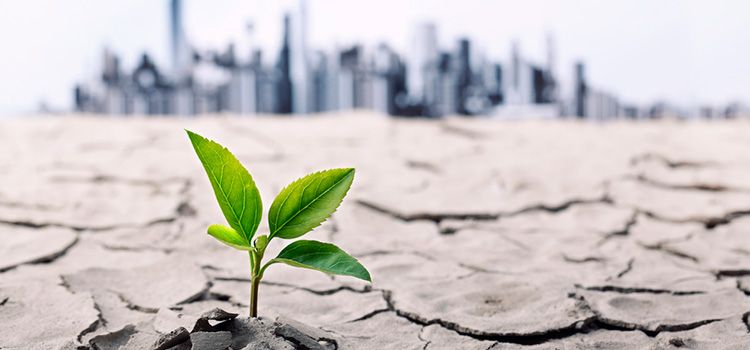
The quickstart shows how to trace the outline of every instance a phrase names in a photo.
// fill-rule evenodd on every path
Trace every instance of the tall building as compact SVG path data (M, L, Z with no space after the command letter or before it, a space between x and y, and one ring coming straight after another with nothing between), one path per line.
M293 112L293 93L291 76L290 37L290 17L287 13L284 18L284 30L282 46L278 59L277 66L277 72L279 76L278 82L276 88L276 101L277 105L275 111L280 114L289 114Z
M488 80L486 84L488 87L488 97L492 105L496 105L500 104L504 102L503 79L503 72L501 64L495 64L490 67Z
M307 46L307 0L298 0L298 10L293 18L291 37L291 67L293 107L293 113L308 114L311 110L312 99L310 65L309 67L308 57L310 53Z
M278 99L276 86L279 76L279 75L275 69L262 69L263 65L262 52L256 51L253 57L253 63L258 69L256 72L256 84L257 112L266 114L275 113L278 104L276 99Z
M457 113L457 100L458 96L457 75L457 61L454 56L447 52L444 52L439 55L438 68L439 74L438 81L437 95L435 107L435 115L440 116L451 115Z
M575 63L574 74L574 113L578 118L582 118L586 117L586 109L587 91L587 87L585 79L585 68L584 63L579 61Z
M339 70L338 89L339 95L338 99L339 105L339 109L346 110L356 109L361 107L361 100L362 88L360 74L361 76L361 64L360 59L362 50L360 46L355 46L348 49L342 50L339 55Z
M169 20L170 32L171 76L174 80L179 81L186 78L186 75L188 75L192 59L183 24L182 0L170 0Z
M324 93L325 97L327 111L341 109L340 97L341 97L340 87L341 63L339 55L340 49L334 49L326 54L326 59L327 63L325 76L325 80L327 89Z
M531 66L532 84L532 103L538 104L547 103L545 92L546 82L545 71L538 67Z
M536 89L544 89L544 80L538 76L542 70L529 62L521 55L518 43L514 41L511 47L510 70L510 77L506 91L506 103L514 105L528 105L537 103L541 103L541 92Z
M510 77L508 91L508 101L515 103L520 99L518 96L520 94L522 81L521 83L521 60L518 45L518 43L514 41L511 47L510 70Z
M329 66L327 57L323 52L319 51L313 54L310 61L310 81L311 79L310 90L311 94L310 99L309 112L323 112L329 110L326 91L329 90L328 83L328 71Z
M469 39L464 38L459 40L459 44L457 58L457 65L456 72L457 76L456 80L455 91L456 111L458 114L467 115L471 114L466 103L468 103L469 91L472 81L471 54L471 45Z
M104 95L102 108L110 114L117 115L121 115L126 113L126 104L123 86L124 82L120 68L120 63L119 59L114 53L105 48L103 58L102 82L104 86Z
M387 44L381 44L378 47L374 57L372 79L372 99L373 109L387 114L395 114L399 112L396 103L398 93L405 97L404 77L404 73L403 65L400 61L398 55Z
M171 114L188 115L195 114L195 97L193 93L192 67L193 61L193 55L185 33L183 21L183 5L181 0L170 0L169 15L169 29L171 65L169 69L169 76L174 85L174 98L171 102Z
M437 38L437 30L435 24L427 22L418 24L415 28L411 40L410 51L407 61L407 88L409 99L412 103L418 104L424 106L427 113L430 114L430 107L435 105L437 96L438 70L438 66L439 52Z

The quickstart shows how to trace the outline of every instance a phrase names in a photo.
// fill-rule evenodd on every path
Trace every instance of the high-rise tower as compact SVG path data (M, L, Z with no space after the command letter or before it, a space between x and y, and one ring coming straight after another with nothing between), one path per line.
M282 114L289 114L293 112L293 95L292 90L290 53L290 17L287 13L284 18L284 32L282 46L277 63L277 70L279 75L276 87L276 112Z
M470 86L472 82L471 56L471 45L468 38L463 38L459 40L457 64L456 95L456 112L462 115L469 115L470 113L467 108L468 92Z
M310 83L311 79L310 69L308 59L309 54L307 44L307 13L306 0L299 0L299 5L298 10L292 24L291 41L291 75L293 83L293 112L304 114L311 112L311 87Z
M439 56L437 38L437 30L434 23L426 22L416 26L412 38L410 53L407 59L409 69L407 71L407 88L409 96L416 102L420 104L429 105L433 104L436 97L437 63Z
M170 19L170 39L171 61L171 70L172 78L177 81L181 80L189 73L189 69L191 62L191 56L184 29L182 14L182 0L170 0L170 9L169 13Z
M574 89L575 115L580 118L583 118L587 116L586 106L588 90L585 80L584 63L579 61L575 63L574 84Z
M187 41L183 23L182 10L183 4L181 0L170 0L170 6L169 13L170 19L169 23L171 64L166 73L170 80L174 85L174 97L171 102L170 113L182 115L190 115L195 114L195 105L194 96L191 85L192 65L192 54L191 49Z

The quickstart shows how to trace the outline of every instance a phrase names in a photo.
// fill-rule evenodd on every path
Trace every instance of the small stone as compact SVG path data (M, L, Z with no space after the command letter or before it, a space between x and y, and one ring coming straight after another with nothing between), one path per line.
M231 313L219 308L215 308L211 310L202 314L200 317L202 319L218 321L224 321L236 318L239 315L236 313Z
M190 334L190 340L192 344L192 350L222 350L228 348L232 343L232 336L230 332L226 331L221 331L217 332L197 332Z
M181 344L190 339L190 335L185 327L180 327L168 333L161 336L152 346L152 350L165 350L173 347L177 345Z
M202 318L198 318L195 323L191 332L210 332L214 331L214 326L211 325L207 319Z

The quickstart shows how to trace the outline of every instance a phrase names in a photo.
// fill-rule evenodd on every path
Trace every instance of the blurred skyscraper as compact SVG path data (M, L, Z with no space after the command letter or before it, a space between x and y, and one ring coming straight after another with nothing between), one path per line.
M460 38L452 51L439 46L437 25L427 22L415 25L407 54L402 56L385 43L372 48L358 44L329 51L312 50L307 45L307 1L298 0L298 7L284 16L282 42L275 64L264 62L261 50L239 55L231 44L222 51L203 51L190 45L183 25L182 0L169 0L170 67L161 71L147 53L143 55L136 67L129 71L120 65L120 59L111 51L104 50L102 73L95 81L76 86L73 92L77 111L110 114L165 114L188 115L222 112L245 114L267 113L286 114L302 114L335 110L370 109L393 115L435 117L450 115L530 116L551 117L566 115L598 119L606 119L620 116L639 117L647 114L632 106L623 106L612 94L592 88L586 80L583 63L575 64L573 88L569 97L562 96L555 65L555 46L552 36L547 37L547 61L540 64L524 57L517 41L512 44L508 61L502 62L489 60L477 50L469 38Z
M276 100L277 106L275 111L280 114L290 114L293 110L293 94L291 72L291 60L290 45L291 29L290 27L291 19L289 14L284 17L284 28L283 41L277 64L278 81L276 91Z
M298 113L305 114L310 112L311 97L311 83L312 77L309 72L308 56L310 55L307 45L307 0L298 0L299 4L298 9L295 15L292 27L291 70L293 85L293 112Z
M575 110L574 115L580 118L586 117L586 109L587 87L585 82L584 71L584 65L582 62L578 62L575 64L574 81L574 96Z
M437 98L438 61L440 57L438 52L437 31L435 24L431 23L421 23L415 27L410 45L411 51L407 61L407 89L410 103L423 106L424 114L429 116L435 114L434 107L436 106Z

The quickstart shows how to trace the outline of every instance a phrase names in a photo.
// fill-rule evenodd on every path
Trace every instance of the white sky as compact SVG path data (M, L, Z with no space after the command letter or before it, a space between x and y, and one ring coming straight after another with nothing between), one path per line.
M573 61L581 57L587 64L587 76L594 86L611 91L625 100L644 104L663 98L682 104L720 104L739 99L750 102L750 1L646 0L523 0L377 0L309 0L309 41L312 47L325 49L357 41L373 44L386 40L402 53L407 48L414 23L427 20L437 23L442 48L454 48L457 36L468 35L493 60L506 61L513 38L519 40L522 54L534 60L544 61L545 34L554 33L557 47L557 69L566 83L571 75ZM103 47L108 46L120 55L129 70L143 51L148 50L160 64L167 60L168 0L2 0L0 6L0 115L33 112L41 100L56 108L71 108L73 83L96 73ZM192 44L200 48L221 48L231 41L247 45L246 23L250 20L255 24L253 42L263 48L266 61L275 55L280 41L282 13L295 6L297 0L185 0L186 31Z

